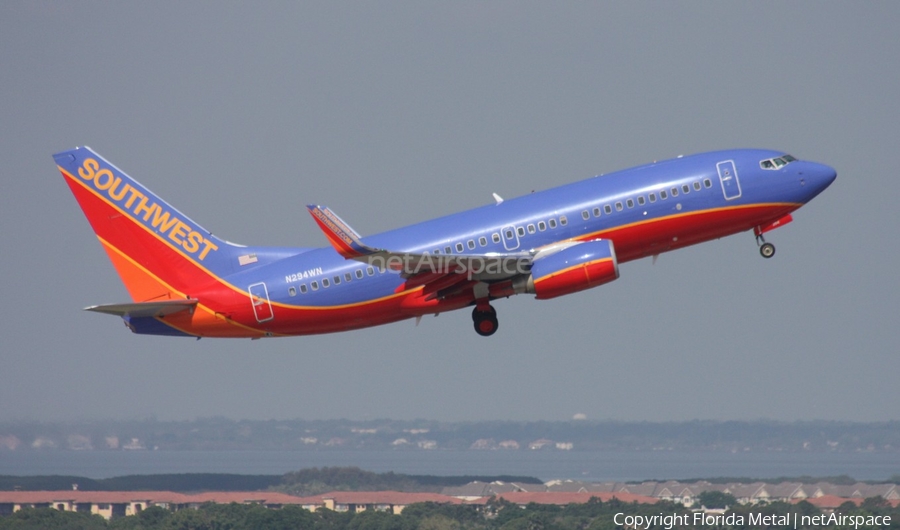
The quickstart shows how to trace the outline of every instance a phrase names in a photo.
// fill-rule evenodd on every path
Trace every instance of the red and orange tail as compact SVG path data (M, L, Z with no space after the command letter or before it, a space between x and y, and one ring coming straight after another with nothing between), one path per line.
M193 290L231 273L236 254L240 249L216 237L86 146L53 155L57 165L134 301L139 302L187 299Z

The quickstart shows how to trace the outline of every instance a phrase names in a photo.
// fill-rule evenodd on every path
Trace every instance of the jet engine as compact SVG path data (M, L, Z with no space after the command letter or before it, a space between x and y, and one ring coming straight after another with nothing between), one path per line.
M536 299L549 299L595 287L613 281L619 277L618 267L613 241L600 239L586 242L580 242L543 256L539 253L533 263L525 291L536 294Z

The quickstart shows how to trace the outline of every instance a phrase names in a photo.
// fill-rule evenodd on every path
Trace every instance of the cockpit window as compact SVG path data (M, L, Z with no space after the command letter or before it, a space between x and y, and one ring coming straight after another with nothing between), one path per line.
M786 165L791 162L798 161L795 157L786 154L780 157L777 157L760 161L760 168L767 170L775 170Z

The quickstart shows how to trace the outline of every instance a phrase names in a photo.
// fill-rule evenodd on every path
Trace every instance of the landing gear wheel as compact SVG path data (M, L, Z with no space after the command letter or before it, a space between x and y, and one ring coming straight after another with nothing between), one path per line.
M496 316L496 312L492 307L488 306L488 310L480 310L477 306L473 311L472 315L475 331L481 336L491 336L497 331L499 324Z
M775 246L771 243L763 243L759 249L760 253L763 257L767 259L772 257L775 253Z

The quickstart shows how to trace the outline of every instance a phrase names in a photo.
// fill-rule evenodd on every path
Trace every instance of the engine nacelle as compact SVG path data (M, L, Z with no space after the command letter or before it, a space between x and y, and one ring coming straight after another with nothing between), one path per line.
M619 275L617 260L612 241L602 239L575 244L546 256L539 256L533 263L530 277L527 282L526 291L536 294L536 299L549 299L595 287L617 279Z

